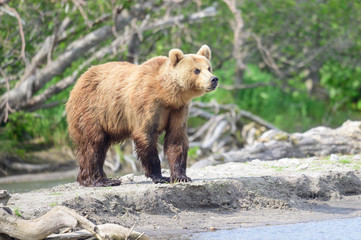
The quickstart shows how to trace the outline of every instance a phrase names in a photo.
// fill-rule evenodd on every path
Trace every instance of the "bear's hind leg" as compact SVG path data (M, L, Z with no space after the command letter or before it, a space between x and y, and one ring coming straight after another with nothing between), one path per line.
M116 186L121 184L121 180L107 178L103 170L103 166L107 150L108 150L109 144L107 141L94 142L88 141L87 143L79 144L78 147L77 156L79 163L79 172L77 178L77 180L81 185L86 186L102 187L107 186Z

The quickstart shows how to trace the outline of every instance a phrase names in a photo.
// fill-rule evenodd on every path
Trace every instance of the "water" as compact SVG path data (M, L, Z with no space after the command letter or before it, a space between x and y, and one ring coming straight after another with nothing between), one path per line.
M67 183L75 182L75 177L71 177L71 178L60 179L44 181L33 181L14 183L10 183L0 184L0 189L3 190L7 190L10 194L13 193L21 193L28 192L34 190L36 190L42 188L50 188L59 185Z
M200 240L204 239L209 240L240 240L244 239L251 240L280 240L284 239L299 240L347 240L357 240L361 239L361 217L344 219L320 221L285 225L269 226L250 228L246 228L231 230L220 230L220 231L192 234L185 237L182 239L196 240L194 239Z

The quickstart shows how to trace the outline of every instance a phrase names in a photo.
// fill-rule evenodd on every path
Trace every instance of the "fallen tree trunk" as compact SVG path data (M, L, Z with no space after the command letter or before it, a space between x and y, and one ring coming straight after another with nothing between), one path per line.
M270 130L264 133L258 138L256 142L239 150L222 153L214 154L198 162L192 166L193 168L202 167L209 165L213 165L225 162L244 162L257 159L262 160L275 160L283 158L303 158L311 156L326 156L334 153L347 154L357 154L361 152L361 121L352 121L348 120L341 127L334 129L326 127L317 127L303 133L295 133L291 134L275 129Z
M76 239L74 238L69 238L69 235L77 236L77 239L86 237L91 237L95 236L96 238L101 240L112 239L135 239L144 240L149 238L146 235L133 231L133 229L128 229L116 224L106 224L97 226L84 217L80 215L73 210L62 206L56 206L44 215L36 219L30 220L26 220L13 216L8 208L0 208L0 233L3 233L11 237L22 240L38 240L43 239L62 228L69 228L74 229L78 226L84 228L87 232L83 231L69 234L60 234L53 235L48 239Z

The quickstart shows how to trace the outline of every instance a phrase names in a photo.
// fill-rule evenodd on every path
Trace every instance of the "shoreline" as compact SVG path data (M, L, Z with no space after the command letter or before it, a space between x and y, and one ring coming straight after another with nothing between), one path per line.
M80 186L76 183L65 184L48 189L40 189L32 192L12 194L7 206L13 210L17 209L23 217L28 218L38 217L56 205L64 205L75 210L97 224L106 223L116 223L128 227L135 225L135 230L159 239L182 234L206 231L214 229L220 230L270 225L274 225L331 219L346 218L361 216L361 172L359 168L361 161L361 155L341 156L336 159L314 157L301 159L283 159L272 161L262 161L256 160L244 163L230 163L198 169L188 168L188 176L194 180L190 183L162 184L154 184L143 176L126 175L121 178L123 182L121 186L105 188L87 188ZM163 169L164 175L168 175L169 171Z

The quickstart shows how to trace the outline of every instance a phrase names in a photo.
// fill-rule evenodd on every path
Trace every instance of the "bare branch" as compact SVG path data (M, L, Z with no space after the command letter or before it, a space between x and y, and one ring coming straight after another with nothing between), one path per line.
M21 37L22 44L21 53L19 57L23 59L26 64L27 64L27 62L25 54L25 48L26 44L23 29L23 25L22 20L20 16L17 11L13 8L9 7L6 3L3 3L4 7L8 10L14 14L17 19L19 28L19 32Z
M18 85L22 83L24 81L30 76L34 74L37 68L44 60L49 54L52 50L51 50L53 46L55 38L57 38L54 34L52 35L47 37L41 45L41 47L37 52L33 58L32 57L31 63L26 66L25 72L18 82ZM60 35L64 34L64 33L71 23L70 17L66 17L62 22L59 27L57 32L55 34ZM48 61L48 64L50 64L50 61Z
M247 111L241 110L236 104L220 104L214 101L209 103L197 102L193 102L190 111L190 117L200 117L206 119L205 123L193 129L189 129L188 133L191 146L196 147L194 146L200 147L199 152L197 152L198 157L203 157L212 155L216 152L221 154L238 149L243 145L247 143L248 139L243 137L245 128L251 124L257 125L253 130L252 134L259 134L269 129L277 129L275 126L261 118ZM239 139L235 136L242 136L242 140ZM245 123L250 122L249 125Z
M81 14L83 16L84 20L89 28L92 26L91 23L88 18L86 13L83 8L82 5L86 3L85 2L80 0L72 0L72 1L75 5Z
M103 59L105 56L110 54L114 56L116 54L124 48L126 43L128 43L132 36L140 31L143 32L149 30L156 29L160 30L166 28L170 26L176 21L184 21L188 20L183 15L179 15L171 18L164 19L160 19L146 25L142 25L141 28L136 29L130 29L126 30L123 34L118 36L111 44L104 47L100 49L96 52L89 58L80 65L76 71L71 75L51 86L42 93L28 100L24 101L19 104L19 109L33 109L42 104L53 95L58 93L68 87L75 82L81 72L91 64L94 60L99 59ZM198 12L190 15L189 18L193 19L193 21L197 21L202 19L205 17L215 16L216 11L214 7L210 7Z
M258 35L252 33L252 34L249 35L254 38L257 44L258 49L261 54L263 60L266 64L268 66L275 71L278 76L283 77L283 75L281 71L279 69L272 56L270 52L262 43L261 38L257 36Z
M19 75L14 75L10 76L7 76L5 80L5 78L0 79L0 85L5 84L7 84L9 82L14 81L19 79Z
M241 83L241 78L240 73L244 70L246 69L246 65L245 65L243 60L245 57L245 49L242 49L242 48L244 44L244 40L248 37L246 33L244 32L243 27L244 29L244 24L241 11L237 6L237 0L223 0L223 1L227 6L233 15L234 18L232 22L231 20L231 24L233 31L234 34L233 39L233 57L235 58L236 62L236 76L235 83L237 84Z
M277 130L279 129L272 124L257 116L249 112L244 110L240 110L240 113L242 117L248 118L248 119L257 123L268 128L269 129L273 129Z
M10 89L10 85L7 77L5 74L5 73L1 67L0 68L0 72L3 77L6 84L7 92L5 94L5 98L4 121L5 122L7 121L9 112L14 112L14 111L10 106L8 101L8 97Z
M192 106L203 108L211 108L215 109L214 112L218 113L220 109L221 110L226 110L230 111L232 110L240 113L241 117L244 117L256 122L270 129L278 129L277 127L255 115L249 112L244 110L240 110L238 106L234 104L218 104L217 102L213 101L209 103L198 102L194 102L193 101Z
M48 63L51 62L52 58L52 54L57 41L58 35L58 31L59 29L58 24L55 24L54 34L52 35L52 39L51 43L50 48L47 55L47 61Z
M4 120L5 115L4 110L7 100L8 100L10 107L18 109L21 102L26 101L36 92L48 82L52 77L57 75L63 72L73 61L77 59L87 50L91 48L104 40L111 35L111 26L104 26L88 34L82 38L75 41L70 45L66 51L55 60L48 64L46 67L31 74L14 88L8 92L8 96L2 96L0 99L0 120Z

